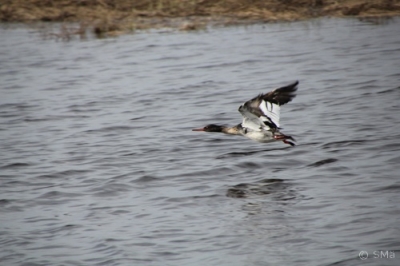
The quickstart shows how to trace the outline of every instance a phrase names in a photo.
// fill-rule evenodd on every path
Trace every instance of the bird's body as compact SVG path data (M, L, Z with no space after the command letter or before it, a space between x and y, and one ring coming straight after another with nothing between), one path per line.
M263 143L267 143L275 141L275 140L273 137L273 133L269 131L261 130L263 131L255 131L249 130L243 134L246 137L259 142Z
M233 135L241 135L259 142L266 143L277 141L281 141L294 147L294 143L288 140L295 140L290 136L288 136L280 132L280 106L281 106L289 102L296 96L295 93L297 89L298 81L297 81L287 86L281 87L265 94L261 94L240 106L238 111L243 115L243 122L233 127L229 127L211 124L203 128L193 129L193 131L218 132Z

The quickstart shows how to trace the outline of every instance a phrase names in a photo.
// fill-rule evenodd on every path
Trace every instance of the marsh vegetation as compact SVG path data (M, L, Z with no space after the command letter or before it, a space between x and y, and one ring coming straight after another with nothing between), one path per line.
M400 0L255 0L132 0L4 0L0 5L0 21L5 22L78 22L80 27L69 31L80 34L89 27L96 35L109 34L119 34L124 32L150 28L177 28L183 30L195 30L203 28L208 24L227 25L260 22L291 21L326 16L333 16L337 17L346 16L377 17L398 15L400 11Z

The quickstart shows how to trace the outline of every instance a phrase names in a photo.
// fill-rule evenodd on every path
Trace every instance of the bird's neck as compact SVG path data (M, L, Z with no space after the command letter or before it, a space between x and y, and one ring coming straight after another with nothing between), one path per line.
M242 135L242 133L239 127L237 126L233 126L235 127L223 127L221 131L223 133L233 135Z

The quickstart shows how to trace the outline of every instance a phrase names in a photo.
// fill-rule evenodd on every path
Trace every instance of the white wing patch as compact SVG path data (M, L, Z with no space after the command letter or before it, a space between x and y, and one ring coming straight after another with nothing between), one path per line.
M266 117L259 117L264 121L268 121L268 118L270 118L274 124L278 127L281 125L279 125L280 115L280 106L267 101L262 100L259 106L259 107Z
M264 123L260 119L260 118L255 115L247 110L245 109L241 109L240 112L241 113L243 117L242 126L250 129L256 131L261 131L263 127L265 127Z
M248 118L244 118L242 122L242 127L244 127L250 129L254 131L262 131L262 127L264 127L258 122L260 122L258 118L256 119L258 120L253 120Z

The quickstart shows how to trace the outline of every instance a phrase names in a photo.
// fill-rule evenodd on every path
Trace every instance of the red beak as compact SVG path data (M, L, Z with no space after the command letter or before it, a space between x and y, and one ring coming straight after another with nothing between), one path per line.
M192 131L205 131L204 128L198 128L196 129L192 129Z

